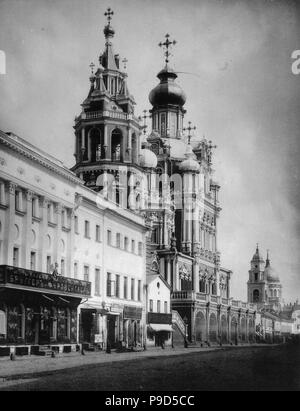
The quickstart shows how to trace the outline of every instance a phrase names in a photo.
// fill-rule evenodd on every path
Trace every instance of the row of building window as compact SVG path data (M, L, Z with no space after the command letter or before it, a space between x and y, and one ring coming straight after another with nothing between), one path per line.
M161 308L162 310L161 303L163 303L159 300L157 300L156 308L156 312L159 313L161 313ZM154 302L151 298L149 301L149 310L150 312L154 312ZM167 301L164 301L164 313L168 313L168 305Z
M122 249L129 252L135 253L136 251L136 243L134 239L131 240L131 245L129 238L125 235L123 240L121 233L116 233L116 239L115 244L113 244L112 239L112 234L111 230L107 230L107 244L112 246L114 245L118 248ZM143 246L142 242L138 242L138 255L142 256L143 250Z
M137 292L136 296L136 280L133 278L131 278L129 283L129 278L126 276L123 277L123 293L121 297L121 275L114 275L115 279L112 278L112 273L107 272L107 279L106 288L107 286L106 293L108 297L122 298L127 299L141 301L142 297L142 284L141 280L137 280L138 281ZM130 283L130 290L129 289L129 285Z

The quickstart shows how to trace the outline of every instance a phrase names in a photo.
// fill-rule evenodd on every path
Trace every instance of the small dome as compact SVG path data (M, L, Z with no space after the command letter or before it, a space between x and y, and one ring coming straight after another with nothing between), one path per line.
M150 150L145 148L141 150L140 159L140 164L142 167L149 168L156 168L157 164L157 159L156 155Z
M154 106L167 105L167 104L183 106L186 101L186 96L184 92L181 88L175 81L177 77L176 73L171 69L167 65L164 69L159 72L157 76L160 80L160 83L151 91L149 95L149 99L150 103Z
M200 171L200 167L199 163L195 160L194 159L194 154L191 145L188 145L187 148L186 155L186 159L180 163L179 168L181 171L186 172L198 172Z
M279 276L278 275L273 268L269 265L265 268L264 272L265 278L266 278L268 282L280 282Z

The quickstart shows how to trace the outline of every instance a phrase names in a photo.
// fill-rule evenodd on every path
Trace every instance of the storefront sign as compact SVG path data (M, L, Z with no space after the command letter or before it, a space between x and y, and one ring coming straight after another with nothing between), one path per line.
M124 306L123 318L126 319L136 319L140 320L142 317L142 308L138 307L130 306Z

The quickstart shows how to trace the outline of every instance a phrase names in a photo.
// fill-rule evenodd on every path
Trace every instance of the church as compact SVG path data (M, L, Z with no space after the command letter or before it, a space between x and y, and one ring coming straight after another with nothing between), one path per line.
M106 14L108 20L104 29L105 45L96 68L92 63L89 94L82 104L82 111L75 121L75 164L72 170L87 186L123 208L127 208L144 217L147 225L151 227L151 236L147 240L147 276L157 271L171 288L171 308L181 322L177 329L187 330L187 338L193 342L205 343L227 342L254 338L254 325L255 309L247 304L232 300L230 293L231 271L221 266L217 242L218 220L221 209L218 198L220 186L213 178L213 152L216 147L204 138L193 143L191 122L184 128L186 95L176 81L177 75L170 63L171 48L177 43L167 34L164 41L159 44L164 50L164 65L157 75L159 82L149 94L149 101L151 105L150 116L153 125L147 134L146 127L134 113L135 101L128 88L126 72L121 69L120 55L114 53L113 42L115 31L111 23L113 12L109 9Z
M145 121L148 116L138 117L135 113L135 102L127 83L126 62L114 49L113 40L116 33L112 25L113 10L108 9L105 14L107 21L104 28L104 47L96 65L92 64L87 95L74 122L75 163L70 171L58 160L12 133L0 132L0 345L6 354L14 349L29 355L41 347L66 352L95 344L103 350L109 346L122 348L153 346L164 344L237 344L255 341L256 304L265 298L266 288L263 284L252 286L248 303L233 299L231 295L232 270L222 266L218 240L218 221L221 211L218 195L221 186L214 180L213 155L216 146L205 138L192 138L195 127L185 122L187 97L177 82L177 75L170 62L171 49L177 43L167 34L159 45L164 51L164 64L157 63L157 84L149 93L151 128L147 130ZM251 281L260 281L264 264L258 255L253 263ZM270 289L280 297L280 288L275 281ZM269 265L264 269L272 275Z

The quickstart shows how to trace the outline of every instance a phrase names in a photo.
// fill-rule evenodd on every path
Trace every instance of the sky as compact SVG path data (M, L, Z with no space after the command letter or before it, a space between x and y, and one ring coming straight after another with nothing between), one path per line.
M292 51L300 49L300 9L296 1L256 0L246 1L182 0L0 0L0 49L6 54L6 75L0 75L0 129L13 132L60 159L70 168L74 163L74 117L80 113L80 105L87 95L89 87L90 62L98 63L98 58L104 47L103 29L105 24L104 11L110 6L114 12L112 23L115 30L114 50L127 60L128 85L137 102L135 114L140 115L144 109L151 109L147 94L158 82L156 75L163 66L163 56L158 44L167 32L176 41L171 62L178 75L178 81L187 95L185 122L191 121L197 128L194 137L195 141L205 136L217 145L214 157L214 179L221 184L220 199L222 209L218 223L218 245L223 266L233 270L232 296L246 301L248 273L257 242L264 257L270 249L271 264L282 280L284 298L288 302L300 297L300 176L299 172L300 136L300 76L292 73Z

